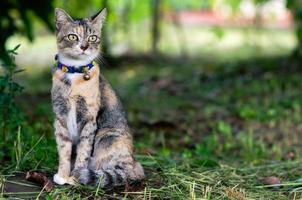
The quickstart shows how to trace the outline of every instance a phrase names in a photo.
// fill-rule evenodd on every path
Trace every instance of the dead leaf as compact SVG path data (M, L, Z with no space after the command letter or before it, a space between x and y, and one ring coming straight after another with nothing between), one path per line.
M26 180L36 183L37 183L42 186L43 186L44 190L48 192L52 190L54 186L54 185L51 179L50 179L44 175L40 173L32 171L28 171L26 174Z

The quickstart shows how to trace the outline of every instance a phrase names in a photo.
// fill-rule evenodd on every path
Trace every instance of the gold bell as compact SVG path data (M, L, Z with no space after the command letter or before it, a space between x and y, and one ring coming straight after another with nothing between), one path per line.
M69 69L65 66L62 66L62 70L63 72L67 72L68 70Z
M86 72L83 76L84 80L86 80L86 81L90 79L90 75L87 73Z
M89 71L89 68L88 67L84 67L83 70L83 71L86 75Z

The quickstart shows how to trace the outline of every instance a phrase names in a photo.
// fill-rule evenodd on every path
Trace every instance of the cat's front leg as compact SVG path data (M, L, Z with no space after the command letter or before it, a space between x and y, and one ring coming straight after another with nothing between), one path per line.
M79 142L77 146L77 154L76 159L72 173L73 176L78 179L79 183L86 184L87 175L88 171L88 166L91 154L96 128L96 123L92 121L88 121L83 128L81 132Z
M53 179L55 183L60 184L58 185L69 184L74 185L75 183L73 177L70 177L71 158L72 146L72 140L70 139L68 131L66 125L63 120L56 119L54 124L55 130L55 134L57 146L59 157L59 163L58 170L57 174L55 174Z

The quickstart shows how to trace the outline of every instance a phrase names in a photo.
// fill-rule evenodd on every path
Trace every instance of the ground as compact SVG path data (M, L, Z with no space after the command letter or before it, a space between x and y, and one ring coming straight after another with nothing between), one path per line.
M147 175L146 180L141 184L112 191L105 191L88 187L57 186L49 193L41 193L39 189L27 194L34 197L43 196L47 199L77 199L92 198L111 199L117 198L132 199L232 199L236 200L251 199L302 199L302 166L301 157L302 147L301 132L302 128L301 101L302 96L301 73L297 63L285 55L266 58L252 58L242 61L228 60L224 62L206 59L175 60L171 58L132 62L125 60L114 66L104 66L101 70L116 90L126 108L130 125L133 131L137 159L143 164ZM25 113L26 119L16 137L10 156L1 155L4 161L0 170L2 183L23 184L19 179L15 180L10 177L15 171L24 172L34 169L49 175L54 174L57 164L57 155L52 125L53 120L49 93L51 72L45 70L29 77L20 77L22 83L26 85L24 93L18 97L17 102ZM281 183L273 186L266 184L268 177L276 177ZM21 197L26 193L12 194L1 190L0 196L15 195Z

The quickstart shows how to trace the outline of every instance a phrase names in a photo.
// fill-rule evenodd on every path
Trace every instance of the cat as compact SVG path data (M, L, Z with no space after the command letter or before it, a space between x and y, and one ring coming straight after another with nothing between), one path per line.
M101 29L107 14L106 8L102 10L93 17L80 19L74 19L62 9L56 7L55 12L55 26L58 52L57 57L57 64L53 67L52 86L51 92L53 109L55 115L55 119L54 123L55 135L59 157L59 164L57 173L53 177L54 182L61 185L66 184L89 184L96 185L103 188L123 185L130 182L145 179L144 171L140 163L135 160L133 156L133 146L132 139L123 108L113 89L101 73L99 66L95 61L100 53Z

